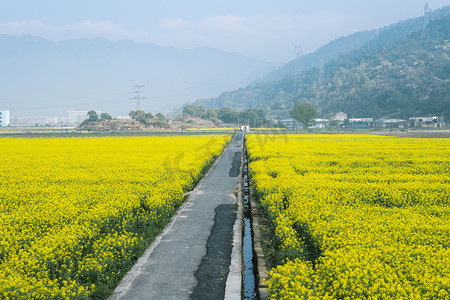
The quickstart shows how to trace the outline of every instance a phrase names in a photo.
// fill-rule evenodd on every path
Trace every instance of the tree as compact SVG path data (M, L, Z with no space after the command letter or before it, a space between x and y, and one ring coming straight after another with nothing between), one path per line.
M210 120L217 119L218 117L218 109L216 108L212 108L214 109L208 109L207 112L207 118Z
M329 124L329 125L331 128L335 128L335 129L339 128L340 124L341 123L337 120L331 120Z
M286 128L285 124L280 120L277 122L277 127L280 128Z
M240 116L241 120L248 120L249 125L253 127L257 127L263 124L266 120L264 110L260 109L255 109L251 108L241 112Z
M223 107L218 110L218 118L224 122L227 123L236 123L238 119L239 114L238 111L230 107Z
M311 124L318 115L317 111L316 110L311 104L307 103L300 103L295 106L290 113L292 117L296 119L305 129L308 129L308 125Z
M145 120L145 112L142 110L137 110L135 111L131 111L129 114L129 116L133 119L140 121Z
M100 119L103 120L112 120L112 116L111 118L110 114L106 113L102 113Z
M142 110L138 110L136 111L131 111L129 114L129 115L132 119L136 120L142 124L145 125L150 125L154 119L155 117L150 113L144 113L146 112Z
M87 114L89 123L90 122L95 122L99 120L97 119L99 119L96 111L91 110L91 112L90 110Z
M203 105L197 106L196 106L192 104L188 104L190 105L186 105L183 109L183 114L186 115L194 117L204 118L206 115L206 109Z
M157 113L155 116L158 121L164 121L166 120L164 114L160 113Z
M158 120L155 122L155 126L161 128L165 129L169 129L170 127L170 126L167 121L163 120Z

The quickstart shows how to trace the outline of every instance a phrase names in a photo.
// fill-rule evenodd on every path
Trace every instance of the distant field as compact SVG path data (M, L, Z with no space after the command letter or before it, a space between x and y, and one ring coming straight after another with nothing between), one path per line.
M383 132L381 133L382 135L391 136L406 137L417 138L450 138L450 130L419 130L415 131L403 131Z
M368 135L249 135L247 143L250 160L249 169L255 193L261 204L268 223L266 230L271 242L266 247L266 253L273 268L270 272L269 291L271 299L450 299L450 139L432 139L388 137Z
M440 129L432 130L413 130L409 131L395 130L384 130L375 130L371 131L363 130L347 130L343 131L337 130L322 130L314 131L316 130L308 131L301 130L297 131L287 130L286 131L280 130L281 134L329 134L336 135L334 134L343 135L362 135L360 134L392 136L411 138L450 138L450 130L444 130ZM267 134L266 132L262 134Z
M207 135L212 134L211 132L201 131L188 131L184 132L176 131L150 131L128 132L82 132L70 130L64 131L66 130L61 131L56 129L40 129L36 130L28 129L21 130L15 129L5 129L0 129L0 138L33 138L72 137L130 137L141 136L145 137L160 136L174 136ZM230 131L216 131L212 133L217 135L222 134L229 135Z
M2 147L0 183L0 299L105 299L166 223L184 199L184 193L192 189L230 140L230 135L191 135L193 136L73 138L33 138L1 138Z

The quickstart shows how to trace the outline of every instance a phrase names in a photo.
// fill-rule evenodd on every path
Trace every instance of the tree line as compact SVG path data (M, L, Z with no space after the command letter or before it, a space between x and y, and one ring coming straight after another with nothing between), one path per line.
M203 119L213 121L215 124L220 122L232 124L244 123L248 124L253 127L266 126L268 121L267 121L265 113L263 109L259 109L249 108L243 111L239 111L234 108L226 106L219 108L206 109L204 105L199 105L189 104L183 107L183 116L197 117Z
M129 115L132 119L137 121L146 126L152 126L162 128L166 128L166 129L170 127L163 113L156 113L154 116L152 113L141 110L130 111ZM109 113L101 113L99 117L96 111L92 110L87 113L87 119L80 124L80 126L86 125L92 123L111 120L113 119Z

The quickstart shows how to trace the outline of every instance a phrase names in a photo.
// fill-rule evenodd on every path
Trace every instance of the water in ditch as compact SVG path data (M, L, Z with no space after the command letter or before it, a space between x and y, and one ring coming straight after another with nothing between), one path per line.
M243 245L243 299L257 299L256 279L255 274L255 267L253 257L253 249L252 226L251 214L250 197L248 174L248 167L247 162L246 152L244 152L243 189L243 195L244 201L243 206L244 212Z

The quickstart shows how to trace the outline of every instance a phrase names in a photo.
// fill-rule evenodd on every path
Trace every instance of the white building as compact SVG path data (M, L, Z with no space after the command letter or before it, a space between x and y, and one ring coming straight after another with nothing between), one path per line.
M281 121L287 129L293 129L297 128L302 125L295 119L293 118L286 118L288 119L281 120Z
M350 118L349 121L351 123L360 123L369 122L373 122L373 118Z
M248 132L250 131L250 125L246 124L240 124L240 127L241 131Z
M0 110L0 127L6 126L10 125L10 111L8 110Z
M60 119L57 117L47 117L46 120L46 125L49 125L54 126L60 124Z
M116 119L121 120L131 120L132 118L128 115L124 115L122 116L117 116Z
M82 123L84 120L88 119L88 112L90 111L72 110L67 110L68 116L68 125L71 125L76 126ZM96 111L97 114L100 119L101 113L100 111Z
M444 122L443 118L440 118L436 116L432 116L434 117L413 117L409 118L409 123L411 127L428 128L439 128L444 127Z
M46 123L46 118L42 117L29 117L25 118L22 118L18 119L17 125L24 126L44 126L48 123Z
M330 120L326 119L322 119L318 118L319 119L314 119L314 124L309 128L321 129L329 127Z
M347 118L347 114L343 112L339 112L337 113L333 115L332 115L331 119L334 120L341 121L339 122L344 122Z
M391 128L405 128L407 124L407 121L402 119L382 119L377 121L380 122L382 127Z
M88 114L87 116L88 111L70 110L67 111L68 117L68 124L71 125L78 125L88 118Z

